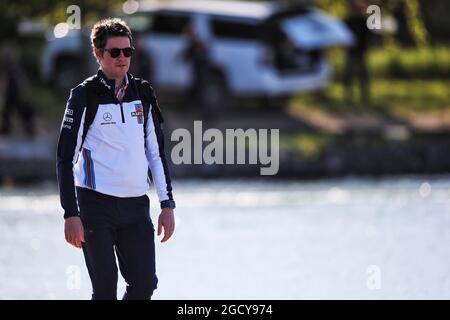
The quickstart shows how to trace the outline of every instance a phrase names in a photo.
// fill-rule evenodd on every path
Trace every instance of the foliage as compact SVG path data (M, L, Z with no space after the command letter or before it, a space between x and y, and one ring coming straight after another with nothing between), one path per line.
M371 75L378 78L389 78L408 79L412 78L429 79L433 78L438 79L450 79L450 47L444 47L401 48L394 46L392 47L381 47L373 49L368 53L368 62ZM338 80L342 77L345 61L344 51L341 49L335 49L329 52L329 57L334 67L335 73Z
M382 16L394 15L396 10L404 6L404 12L406 16L407 26L411 33L415 43L419 46L426 46L428 43L428 35L421 13L420 0L373 0L369 2L367 0L367 4L374 5L378 5L381 9ZM330 13L340 18L344 18L349 14L351 1L345 0L316 0L315 2L317 6ZM386 39L387 43L391 42L392 39ZM391 36L387 35L385 36L388 38Z
M345 102L345 88L341 82L333 82L319 95L312 93L302 93L297 95L291 102L291 107L295 109L299 108L306 113L309 108L317 109L340 114L350 113L354 114L360 112L377 111L387 115L395 116L402 115L412 115L416 113L434 113L438 111L450 110L450 80L424 80L418 79L404 80L382 79L374 79L371 83L372 108L368 106L356 105L352 106Z
M81 18L82 24L105 14L124 2L121 0L61 0L56 1L52 0L17 0L15 1L9 0L6 5L2 5L2 10L0 10L0 38L4 40L7 39L17 39L17 27L22 20L27 19L33 19L42 18L46 23L53 24L66 21L69 15L66 11L68 6L73 5L78 5L81 10Z

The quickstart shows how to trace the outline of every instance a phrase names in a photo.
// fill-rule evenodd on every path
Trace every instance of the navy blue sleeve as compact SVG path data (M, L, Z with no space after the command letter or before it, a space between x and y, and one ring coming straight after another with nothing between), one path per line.
M57 157L56 161L57 167L57 176L61 205L64 210L64 219L70 217L79 215L79 211L76 196L76 192L74 180L73 167L77 160L79 150L82 138L83 127L85 114L86 96L85 88L80 85L71 90L62 122L57 148Z
M152 104L150 107L150 114L149 121L147 121L146 152L147 157L160 202L161 209L162 208L170 207L175 208L175 202L173 198L171 180L167 159L165 155L164 144L164 137L162 127L163 118L162 117L154 90L150 86L150 93Z

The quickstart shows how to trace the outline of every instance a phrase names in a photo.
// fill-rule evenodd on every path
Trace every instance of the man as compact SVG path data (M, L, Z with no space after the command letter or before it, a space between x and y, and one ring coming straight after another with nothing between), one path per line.
M119 263L119 269L127 284L123 299L150 299L158 282L155 265L154 228L149 213L149 200L146 194L149 186L147 173L149 168L155 185L162 209L158 221L158 235L164 230L163 243L172 236L175 227L173 210L175 206L167 163L164 153L163 139L156 98L150 86L147 87L153 102L146 107L139 85L143 82L128 73L133 47L131 31L124 21L117 19L107 19L95 23L91 33L93 52L100 66L97 74L71 90L61 129L57 152L57 170L61 201L64 212L66 241L78 248L82 248L93 289L92 299L117 299L117 280L118 274L115 254ZM94 105L98 109L86 134L85 124L90 113L88 106Z
M27 100L25 96L26 86L27 81L25 72L17 60L17 53L12 50L7 50L4 58L4 64L1 69L5 71L6 85L4 107L2 115L2 124L0 130L0 134L8 135L12 133L12 113L16 110L21 118L24 126L24 130L28 137L32 138L35 134L34 113L34 109L30 103Z
M181 54L183 60L191 65L192 83L189 92L189 100L193 102L193 105L198 106L201 111L207 110L207 101L205 101L206 95L204 91L206 86L210 80L209 74L210 72L210 67L209 50L205 43L198 35L192 23L190 23L185 26L184 30L187 40L187 44Z
M364 0L355 0L350 3L350 15L345 19L345 23L355 36L355 41L354 45L348 48L346 55L346 64L344 72L344 83L346 87L346 98L348 103L353 104L353 79L356 78L359 83L361 100L366 107L370 104L370 78L366 60L366 53L368 49L370 39L372 35L371 31L367 27L367 23L366 10L367 6Z

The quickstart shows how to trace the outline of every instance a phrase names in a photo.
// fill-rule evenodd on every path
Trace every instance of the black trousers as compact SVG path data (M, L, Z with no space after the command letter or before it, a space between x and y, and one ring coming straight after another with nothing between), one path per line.
M157 287L158 279L156 275L155 258L154 227L149 214L149 198L145 195L140 197L120 198L103 194L84 188L77 187L77 195L81 218L85 233L85 241L82 247L93 290L92 300L117 300L117 290L118 272L116 260L116 254L120 271L127 284L123 299L138 300L149 300Z
M360 94L362 102L367 105L370 101L370 77L365 55L361 54L348 52L346 59L346 64L344 72L344 83L347 88L347 92L346 93L348 102L352 102L353 98L352 89L354 78L359 86Z
M28 136L32 137L35 133L34 112L34 108L27 102L19 98L12 95L13 94L8 94L6 99L4 105L2 116L2 122L0 130L1 134L10 134L12 130L11 120L12 114L16 109L24 125L24 130Z

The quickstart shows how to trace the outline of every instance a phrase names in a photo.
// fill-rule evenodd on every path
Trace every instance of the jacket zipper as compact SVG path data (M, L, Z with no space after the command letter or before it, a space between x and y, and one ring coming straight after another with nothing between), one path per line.
M124 115L122 102L120 102L121 115L122 119L122 123L125 123Z

